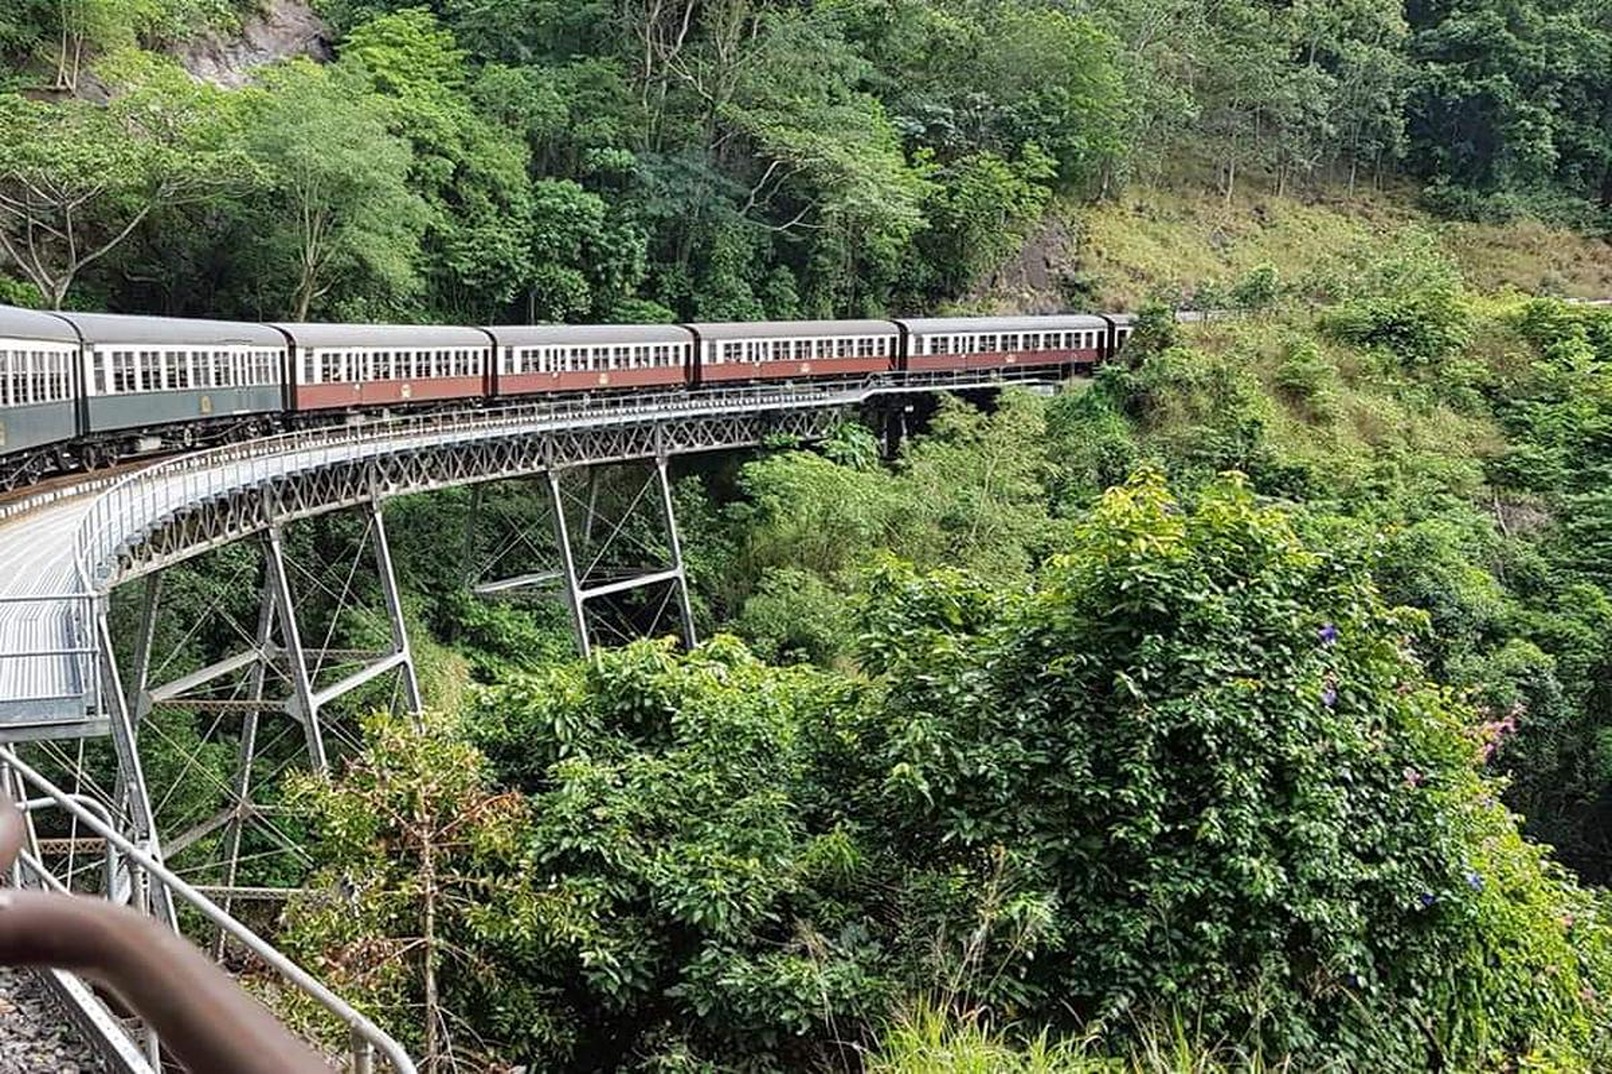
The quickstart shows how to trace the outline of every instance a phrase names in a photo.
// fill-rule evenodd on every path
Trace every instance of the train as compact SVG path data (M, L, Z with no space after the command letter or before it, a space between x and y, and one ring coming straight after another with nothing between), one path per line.
M1126 315L1070 314L1043 316L687 324L465 326L254 323L93 313L45 312L0 306L0 491L10 490L55 473L98 469L137 457L198 448L292 429L427 409L486 405L568 393L696 391L720 385L836 380L902 372L979 372L1014 369L1072 370L1099 364L1123 347L1135 324Z

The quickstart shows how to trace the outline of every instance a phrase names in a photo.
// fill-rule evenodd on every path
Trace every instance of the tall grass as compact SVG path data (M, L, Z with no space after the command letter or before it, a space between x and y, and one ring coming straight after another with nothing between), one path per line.
M1009 1030L996 1029L980 1016L950 1013L928 1002L913 1006L893 1023L865 1067L867 1074L1297 1074L1290 1060L1265 1056L1257 1047L1207 1039L1196 1024L1179 1012L1150 1023L1138 1024L1118 1054L1112 1054L1091 1038L1052 1040L1044 1030L1034 1036L1017 1037ZM1342 1069L1313 1074L1343 1074Z

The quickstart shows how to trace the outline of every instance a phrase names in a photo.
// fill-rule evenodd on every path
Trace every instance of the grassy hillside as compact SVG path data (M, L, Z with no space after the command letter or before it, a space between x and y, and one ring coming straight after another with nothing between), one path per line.
M1469 286L1479 292L1515 291L1575 298L1612 297L1612 246L1607 241L1529 220L1500 225L1446 222L1415 208L1408 192L1282 196L1250 190L1229 203L1215 192L1138 187L1103 205L1057 205L1023 251L970 296L967 305L1034 312L1090 303L1109 308L1133 308L1153 294L1208 299L1257 267L1271 265L1286 284L1317 283L1367 257L1372 249L1423 233L1458 264Z

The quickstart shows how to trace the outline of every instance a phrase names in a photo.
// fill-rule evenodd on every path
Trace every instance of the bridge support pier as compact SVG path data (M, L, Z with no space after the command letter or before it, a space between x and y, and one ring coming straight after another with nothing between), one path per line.
M552 553L539 549L532 537L531 519L503 519L512 533L484 565L475 566L476 530L483 522L488 499L479 489L473 500L466 548L472 589L483 597L507 597L557 588L568 610L578 651L589 658L603 630L614 640L660 633L674 605L679 638L692 649L697 638L666 456L656 457L645 473L636 466L552 468L544 473L545 506L552 528ZM660 595L623 619L619 609L612 617L608 603L639 591ZM524 572L484 582L489 572L524 554ZM573 475L585 477L586 489L581 494L567 487ZM601 510L601 499L616 508L611 514Z
M364 526L345 562L336 564L335 581L296 561L284 522L272 520L263 533L255 594L255 630L230 622L242 643L236 651L188 674L158 682L166 667L208 622L222 618L221 605L239 605L239 585L227 582L212 593L210 609L184 608L198 621L176 624L164 612L164 573L146 575L132 674L126 692L119 683L116 661L107 661L106 696L119 758L118 799L128 801L130 831L150 831L150 846L171 858L203 852L226 912L231 912L250 832L258 857L264 852L300 854L293 837L274 824L271 811L255 800L277 772L300 759L314 773L329 770L331 737L352 739L349 729L326 714L332 704L395 673L394 705L417 716L423 704L382 508L378 498L363 507ZM344 618L364 604L384 613L388 643L380 651L338 648L334 643ZM148 787L141 765L140 737L159 736L168 748L165 786ZM240 719L230 774L220 775L218 746L225 745L232 716ZM191 713L181 737L152 720L157 711ZM172 642L174 653L160 663L157 658L159 636ZM112 653L110 631L102 614L101 652ZM172 922L164 891L153 890L160 912ZM173 802L193 802L177 820L167 815ZM197 799L218 803L208 814L194 812ZM358 598L360 588L370 590L370 601ZM174 761L187 744L192 754Z

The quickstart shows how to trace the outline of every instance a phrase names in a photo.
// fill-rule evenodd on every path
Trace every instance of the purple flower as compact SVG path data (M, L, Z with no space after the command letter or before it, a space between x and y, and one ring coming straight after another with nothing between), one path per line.
M1424 781L1426 777L1415 768L1407 766L1404 770L1403 775L1404 781L1407 786L1413 788L1420 786Z
M1326 707L1331 708L1335 705L1337 698L1337 692L1335 687L1330 683L1324 686L1320 696L1322 702Z
M1419 895L1418 900L1423 909L1427 909L1432 907L1436 901L1436 896L1431 893L1425 892Z
M1339 632L1336 626L1329 622L1321 627L1318 633L1321 643L1328 646L1332 645L1339 637Z
M1482 891L1485 884L1484 878L1474 870L1467 870L1465 874L1465 879L1469 887L1476 891Z

